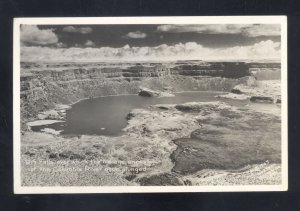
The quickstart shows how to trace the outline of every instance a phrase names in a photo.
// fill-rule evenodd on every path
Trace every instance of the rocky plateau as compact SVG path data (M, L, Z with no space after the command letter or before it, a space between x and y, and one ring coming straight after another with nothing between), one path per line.
M280 116L246 107L240 108L218 101L218 97L259 102L280 103L280 64L229 62L180 61L165 63L118 63L114 64L100 63L47 63L21 63L21 119L22 123L21 152L22 163L21 167L22 185L29 186L50 185L62 185L66 186L79 185L195 185L280 184L281 180L281 120ZM215 102L191 102L180 104L166 104L154 105L144 109L134 109L127 115L128 123L124 129L124 135L114 137L85 135L75 136L61 136L52 131L34 132L30 130L30 125L34 125L37 120L42 124L48 124L44 121L64 121L66 112L70 105L83 99L109 95L134 94L150 97L172 96L173 92L192 91L208 91L225 91L229 94L217 96ZM49 161L48 168L40 161ZM264 81L270 75L273 80ZM121 166L124 171L117 171Z

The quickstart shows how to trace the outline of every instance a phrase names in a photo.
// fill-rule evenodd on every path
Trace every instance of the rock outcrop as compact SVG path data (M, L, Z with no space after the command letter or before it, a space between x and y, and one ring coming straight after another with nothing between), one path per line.
M59 63L21 63L21 114L23 120L36 118L38 113L54 108L56 104L70 104L82 99L108 95L131 94L137 94L141 86L143 86L162 92L170 89L175 92L184 91L228 91L238 84L244 83L249 75L245 63L230 63L222 62L218 63L196 62L185 62L181 63L171 62L162 64L158 63Z
M222 98L236 99L243 100L250 99L251 102L260 103L281 103L281 81L279 80L267 80L261 81L253 80L255 81L249 80L246 83L237 85L232 89L230 93L223 95L219 95L215 97Z
M123 135L118 137L92 136L87 135L67 137L55 135L57 131L45 130L46 133L23 131L21 151L21 162L22 185L26 186L65 185L69 186L146 185L197 185L206 184L210 185L243 184L280 184L281 145L280 134L280 116L232 106L218 101L214 102L155 105L145 109L134 109L127 115L128 123ZM251 64L237 63L175 62L164 64L151 63L135 64L130 63L116 64L94 63L85 64L69 63L56 63L49 64L23 63L21 78L21 113L23 121L40 118L42 122L30 122L31 125L63 120L66 107L59 105L73 103L85 98L118 94L137 94L142 85L158 93L182 91L227 91L234 90L232 94L242 96L267 96L280 102L280 86L273 81L258 83L259 90L255 88L257 81L248 74ZM30 172L31 167L44 168L42 163L26 163L26 160L60 161L50 173L46 171ZM124 167L133 168L143 168L146 170L137 173L126 171L113 171ZM62 162L75 161L67 166ZM254 68L261 68L263 64L257 64ZM106 163L106 161L119 161L119 163ZM134 161L124 165L121 161ZM212 179L209 175L221 175ZM269 94L268 90L278 90ZM105 161L99 165L98 160ZM240 66L242 71L237 73Z
M131 111L127 126L124 130L125 134L119 137L94 136L66 137L42 133L26 132L22 137L22 184L32 186L44 184L51 185L112 185L188 185L200 183L221 185L229 183L234 184L240 184L239 175L246 178L241 182L253 184L267 184L280 181L278 169L281 160L280 145L280 116L276 116L246 109L237 108L224 103L216 102L195 103L154 105L146 109L135 109ZM119 171L113 173L103 170L83 171L61 171L53 173L39 171L34 173L29 171L31 165L24 163L29 159L64 161L77 159L76 165L70 167L85 169L86 161L93 161L87 167L91 169L106 168L119 168L127 167L146 168L146 171L136 173ZM260 165L266 162L274 166L274 174L270 174L270 179L251 173ZM203 176L203 170L209 170L213 175L222 170L225 175L219 180L206 180L197 176ZM121 165L107 163L99 165L96 161L100 159L107 161L135 161L131 164ZM236 174L230 172L234 170L238 171L249 165L253 167L248 172ZM44 167L40 163L36 167Z
M148 97L155 97L159 96L159 92L146 88L142 87L142 89L141 87L138 93L139 96Z
M272 97L258 96L252 96L250 99L251 102L262 103L274 103L274 99Z
M158 105L152 107L161 108L161 112L156 116L156 111L149 111L138 109L133 111L126 131L134 133L134 131L142 131L143 136L151 136L155 134L174 133L173 137L177 137L181 135L182 138L173 139L178 148L171 154L171 158L174 163L172 171L180 175L188 175L193 174L204 169L219 169L228 170L239 169L247 165L259 164L267 161L271 163L280 163L281 150L280 145L281 138L280 131L280 117L270 114L258 112L252 110L237 108L224 103L216 102L211 102L199 103L194 102L175 105ZM161 175L156 175L143 180L143 184L154 184L167 178ZM188 132L189 136L185 136Z
M197 118L200 125L199 129L192 131L189 138L183 138L175 139L174 142L178 147L173 153L171 157L175 164L173 171L182 174L191 174L203 169L237 169L249 164L256 164L265 161L276 163L280 162L280 142L281 138L280 131L275 130L280 128L280 118L274 115L265 114L245 109L240 109L229 106L223 103L188 103L181 105L176 105L175 108L185 112L195 111L200 112Z
M159 91L155 91L148 88L141 87L138 93L139 96L148 97L174 97L175 95L168 92Z
M139 183L143 186L181 186L185 184L174 174L170 173L163 173L165 174L157 175L153 175L149 177L144 177L139 180Z
M250 63L249 66L249 70L250 70L252 75L254 76L259 80L280 80L281 78L281 64L279 63Z

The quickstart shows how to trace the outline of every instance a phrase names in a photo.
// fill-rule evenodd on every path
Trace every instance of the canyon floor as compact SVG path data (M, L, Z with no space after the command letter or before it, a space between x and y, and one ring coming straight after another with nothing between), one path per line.
M252 103L242 109L220 101L216 98L214 102L192 102L180 104L166 104L154 105L144 109L134 109L128 115L128 124L124 129L124 135L114 137L90 135L68 136L47 133L43 132L23 131L21 139L21 177L23 186L96 186L151 185L254 185L281 184L281 128L280 105L271 104L271 110L266 106L262 107ZM265 83L248 85L247 87L236 86L248 99L253 95L278 97L278 81ZM236 94L230 93L236 101Z

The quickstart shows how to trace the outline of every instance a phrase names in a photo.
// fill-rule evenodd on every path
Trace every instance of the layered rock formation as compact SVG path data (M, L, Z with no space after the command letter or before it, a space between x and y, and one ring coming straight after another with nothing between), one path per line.
M279 80L248 80L247 83L237 85L232 89L230 93L223 95L216 96L220 98L238 99L243 100L248 99L252 102L261 103L281 103L281 81Z
M66 137L58 135L52 130L47 129L44 133L28 131L23 131L21 152L22 184L28 186L77 185L190 185L261 184L280 184L281 178L280 115L260 112L245 108L239 108L220 102L192 103L155 105L145 109L134 109L128 115L128 125L124 130L125 134L117 137L97 136L78 136ZM59 104L70 104L82 99L108 95L131 94L138 94L140 89L151 96L159 96L163 93L183 91L232 91L224 97L244 100L254 96L258 100L264 97L280 100L280 85L275 81L258 81L272 75L276 80L280 71L280 64L228 62L179 61L166 63L47 63L21 63L21 109L22 121L27 122L31 119L40 119L39 122L32 122L28 125L45 124L54 119L64 119L67 107ZM33 162L37 160L53 162L55 165ZM106 161L116 161L116 163L106 163ZM115 168L124 170L115 172ZM30 171L34 167L37 171Z
M249 65L249 69L254 76L259 80L280 80L281 78L281 64L279 63L250 63Z
M236 85L246 81L245 77L250 75L249 66L244 63L223 62L217 63L209 63L201 61L187 62L151 63L83 63L21 63L21 111L23 119L35 118L37 113L52 108L57 104L69 104L85 98L91 98L99 96L126 94L137 94L141 86L161 91L167 88L173 91L203 91L207 90L224 91L229 91Z

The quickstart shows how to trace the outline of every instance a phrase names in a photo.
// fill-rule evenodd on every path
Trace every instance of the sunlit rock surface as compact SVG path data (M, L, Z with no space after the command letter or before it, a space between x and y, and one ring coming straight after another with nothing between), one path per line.
M20 83L21 87L21 111L22 119L29 119L36 118L38 112L42 112L53 108L58 104L71 104L83 99L109 95L130 94L137 94L141 86L165 93L167 88L173 92L188 91L230 91L234 86L245 82L250 75L249 65L242 62L215 62L193 61L183 61L181 62L175 62L157 63L159 62L129 63L66 63L62 62L58 63L38 63L22 62Z
M278 104L266 104L251 103L242 109L218 101L202 103L169 104L155 105L145 109L134 109L128 115L128 124L124 130L124 135L115 137L79 135L73 136L58 135L58 131L46 130L42 133L22 129L21 146L21 170L22 186L51 186L124 185L199 185L280 184L281 178L280 104L281 100L280 85L280 64L208 62L195 62L143 63L48 63L21 63L21 107L22 123L31 122L32 126L49 121L60 121L64 119L67 106L83 99L109 95L137 94L142 86L160 93L168 93L184 91L227 91L231 93L219 97L231 99L248 100L252 97L268 97ZM39 160L48 160L61 163L53 166L57 170L47 171ZM96 164L98 160L109 161L117 161L117 164L113 163ZM115 167L125 167L126 171L114 171ZM270 78L275 80L265 81L256 80ZM133 161L126 165L121 162ZM36 171L29 171L36 166ZM135 171L139 167L142 171ZM41 122L32 121L40 119ZM75 163L63 163L73 161Z
M138 93L139 96L146 97L174 97L175 95L168 92L160 91L151 90L151 89L143 87L140 87L140 89Z
M281 103L281 81L279 80L266 80L262 81L254 80L255 81L248 80L247 83L236 85L231 91L231 93L215 96L219 98L237 99L241 100L250 99L251 102L264 103Z
M77 171L69 172L61 171L55 173L56 177L46 172L40 172L32 173L22 164L22 176L24 185L56 184L65 185L157 185L163 184L182 185L197 184L198 180L192 179L197 172L208 169L225 171L222 177L233 177L231 183L239 183L239 178L227 173L227 171L238 170L250 165L255 169L257 165L267 162L271 164L279 164L281 155L280 150L280 117L273 115L245 109L241 109L216 101L217 102L196 103L192 102L178 105L160 105L152 106L147 109L136 109L132 111L128 121L128 125L124 130L126 134L119 137L91 136L78 136L70 138L54 136L49 134L26 132L22 138L22 162L28 159L70 160L69 157L60 156L66 151L70 154L74 154L82 159L73 168L85 168L84 160L95 160L99 159L124 161L129 160L142 162L146 160L150 162L145 171L134 174L130 172L109 172L101 170L92 173L88 171ZM268 183L268 178L261 180L254 179L255 174L246 176L243 172L245 182L250 181L255 184ZM214 184L226 184L223 179L213 180ZM274 176L269 179L278 178L279 171L273 170ZM103 167L113 167L114 165L107 164ZM146 167L143 162L139 167ZM187 179L188 174L192 177Z

